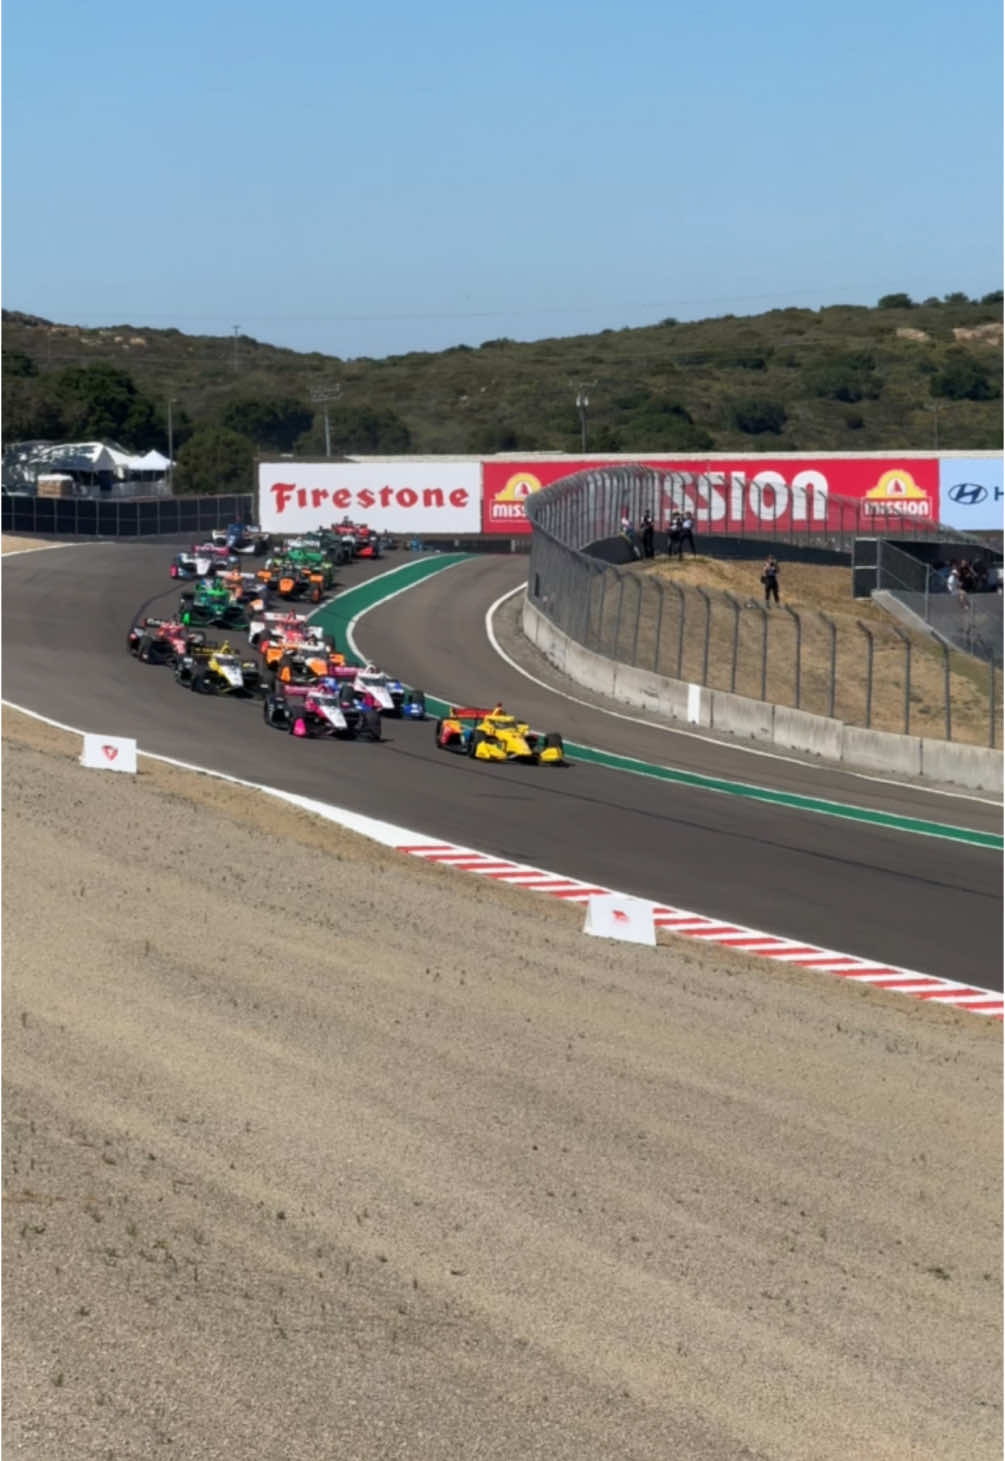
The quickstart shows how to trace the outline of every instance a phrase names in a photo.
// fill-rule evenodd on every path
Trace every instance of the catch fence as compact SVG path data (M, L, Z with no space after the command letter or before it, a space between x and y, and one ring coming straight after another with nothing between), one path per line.
M766 606L760 598L675 581L660 559L618 566L582 549L612 544L612 528L626 503L631 516L656 488L651 470L612 469L578 474L528 499L527 512L533 528L528 597L558 628L582 646L617 662L673 679L835 718L856 726L994 746L1000 744L1001 658L993 655L984 666L926 635L913 634L891 621L836 618L818 609ZM790 559L797 544L839 550L854 538L855 504L850 504L844 526L839 515L811 538L788 529L770 541L786 544ZM919 535L934 536L933 525L913 525Z
M253 494L196 497L116 498L107 499L81 497L61 498L3 493L0 523L4 532L89 537L133 537L184 535L193 537L236 521L252 522L257 510Z

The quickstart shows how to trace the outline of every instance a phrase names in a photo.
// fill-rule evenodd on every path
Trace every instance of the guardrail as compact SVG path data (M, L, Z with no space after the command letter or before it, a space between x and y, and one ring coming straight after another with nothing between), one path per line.
M54 498L4 493L0 510L0 526L4 532L62 536L133 537L184 535L193 537L238 520L253 522L257 508L253 494L217 496L132 499Z

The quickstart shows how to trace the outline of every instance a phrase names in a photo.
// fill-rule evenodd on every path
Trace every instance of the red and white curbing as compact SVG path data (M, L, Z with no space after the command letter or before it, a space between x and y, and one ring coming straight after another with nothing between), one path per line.
M1002 994L815 946L655 903L652 914L656 928L685 937L804 968L982 1014L1000 1020L1005 1018L1005 998ZM586 902L592 895L613 893L605 888L451 844L417 839L395 845L397 850L443 866L449 866L572 902Z
M819 947L663 905L652 904L654 925L674 934L881 988L1002 1020L1005 1016L1005 995ZM415 833L390 823L294 793L256 783L159 754L139 751L141 757L252 789L292 804L392 849L440 866L448 866L572 902L584 903L593 895L627 897L623 893ZM4 699L1 704L56 728L82 736L87 733Z

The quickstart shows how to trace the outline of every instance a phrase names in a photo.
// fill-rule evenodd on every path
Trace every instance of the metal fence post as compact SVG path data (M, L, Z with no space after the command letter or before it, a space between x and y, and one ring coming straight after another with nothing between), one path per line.
M767 700L767 675L768 653L768 628L769 618L768 611L763 605L754 605L762 615L762 655L761 678L761 691L760 698L763 702Z
M911 672L911 639L898 626L891 624L891 627L904 644L905 648L905 684L904 707L904 735L910 735L910 694Z
M996 743L996 699L995 688L996 658L992 652L989 665L989 746L994 750Z
M817 611L828 628L831 635L829 673L828 701L827 716L833 718L835 713L837 628L836 623L821 611Z
M793 620L795 627L795 708L801 708L801 618L788 604L783 604L783 608Z
M874 634L861 620L856 620L857 627L867 638L867 666L865 716L865 728L871 728L871 711L874 651Z
M680 619L678 629L678 636L676 670L675 678L680 680L682 672L686 617L686 598L683 588L679 585L673 585L678 590L680 606Z
M730 679L730 693L735 693L739 643L739 633L741 605L731 592L724 590L724 596L729 602L733 610L734 617L732 639Z
M663 584L657 578L655 582L659 597L655 634L655 638L653 658L653 674L658 672L662 627L665 605L665 590Z
M642 614L642 608L643 588L642 581L638 576L633 575L637 593L636 611L632 647L631 663L633 667L637 667L639 630Z
M609 658L617 659L617 648L620 641L620 633L624 592L624 575L619 572L619 591L615 622L615 628L612 648Z
M702 588L696 585L696 590L705 604L705 614L704 639L702 665L702 685L707 687L708 679L708 668L711 619L711 603L708 593Z
M945 715L945 740L952 741L951 698L951 673L949 647L947 643L943 642L942 646L944 666L944 693Z

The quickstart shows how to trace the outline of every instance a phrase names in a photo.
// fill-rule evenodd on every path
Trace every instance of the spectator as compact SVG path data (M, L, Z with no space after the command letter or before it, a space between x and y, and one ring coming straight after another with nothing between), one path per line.
M673 513L668 523L667 536L667 548L668 556L674 557L675 548L682 557L681 542L682 520L680 513Z
M642 556L637 542L633 523L626 505L622 513L620 527L621 534L630 548L633 558L637 559Z
M648 509L643 516L641 528L643 558L650 559L654 557L654 521L651 513Z
M694 536L694 522L692 514L688 510L683 517L681 523L680 556L683 557L684 545L686 540L691 546L693 556L696 556L696 550Z
M773 556L769 556L764 565L760 580L764 587L765 604L770 607L772 597L776 605L779 601L779 588L778 584L779 572L777 561Z
M954 596L958 596L961 590L961 582L959 570L959 566L956 560L953 560L950 565L950 570L946 582L946 589L948 593Z
M975 576L969 560L965 559L959 563L959 573L960 587L964 594L969 594L973 592L975 587Z

